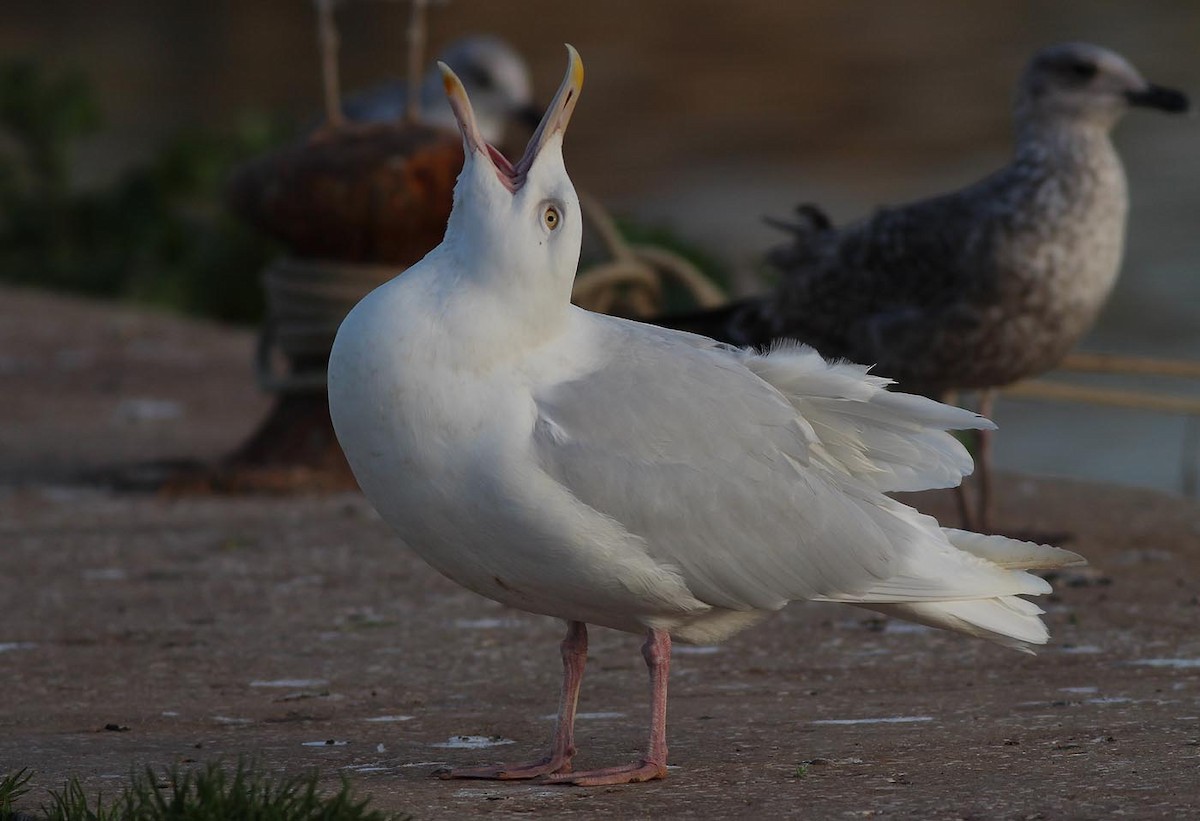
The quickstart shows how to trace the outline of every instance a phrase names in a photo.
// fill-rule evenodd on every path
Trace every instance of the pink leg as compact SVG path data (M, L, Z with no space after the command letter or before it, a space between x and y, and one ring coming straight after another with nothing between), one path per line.
M646 781L665 778L667 772L666 715L671 642L669 634L663 630L651 629L643 648L643 653L650 675L651 703L651 723L648 747L645 757L636 763L608 768L576 773L566 773L548 776L547 781L582 786L599 786Z
M441 769L433 774L443 778L464 778L502 780L528 779L550 774L571 772L571 760L575 753L573 730L579 693L587 655L587 631L584 622L568 622L568 632L561 645L564 672L558 718L550 754L538 761L514 765L499 765L488 767Z

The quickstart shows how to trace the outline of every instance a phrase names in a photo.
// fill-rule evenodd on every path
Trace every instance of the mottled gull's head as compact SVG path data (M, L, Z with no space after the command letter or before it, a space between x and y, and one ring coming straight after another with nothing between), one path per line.
M480 130L489 142L500 143L505 137L507 126L520 123L528 128L535 127L542 112L533 102L533 91L528 67L513 47L500 38L492 35L477 35L456 40L441 53L440 59L455 71L472 97ZM407 115L408 83L394 80L347 97L343 105L345 116L355 122L396 122ZM420 88L420 120L427 124L453 129L455 120L444 94L441 73L435 68L425 75Z
M1017 98L1018 117L1023 122L1082 124L1111 128L1130 106L1144 106L1171 112L1187 111L1188 98L1180 92L1148 83L1128 61L1114 52L1092 44L1074 42L1050 46L1036 53L1021 78Z
M489 35L479 35L461 39L450 45L440 56L440 60L451 67L470 93L481 131L490 142L499 143L503 138L506 123L520 122L533 129L538 123L542 112L534 103L532 83L527 65L513 47L500 38ZM425 106L431 110L444 100L440 73L434 71L435 76L428 77L422 95ZM444 124L452 127L452 121L447 119Z

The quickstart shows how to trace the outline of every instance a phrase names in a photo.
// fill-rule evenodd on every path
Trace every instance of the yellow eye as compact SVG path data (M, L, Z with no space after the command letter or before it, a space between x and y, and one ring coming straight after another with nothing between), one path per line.
M546 227L552 231L557 229L561 222L561 215L557 208L553 206L548 206L545 210L543 216L543 220Z

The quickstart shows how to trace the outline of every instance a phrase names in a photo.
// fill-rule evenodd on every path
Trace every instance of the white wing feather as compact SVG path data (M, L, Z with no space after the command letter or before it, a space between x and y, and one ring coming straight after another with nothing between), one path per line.
M870 375L866 366L826 362L814 349L797 345L779 346L764 356L743 355L745 366L785 395L800 416L809 422L819 442L818 453L827 466L860 480L881 491L909 491L956 486L973 468L972 460L963 446L945 431L959 429L993 429L995 424L976 414L919 396L886 391L892 380Z
M1045 581L1015 568L1061 563L1064 556L1044 557L1037 549L1004 547L1011 540L975 542L942 530L934 520L883 495L880 491L951 486L971 469L970 457L946 430L990 425L978 416L922 398L886 392L886 382L853 365L828 364L808 348L784 348L759 357L700 337L577 311L581 333L606 356L577 379L534 388L537 413L532 442L541 467L583 503L642 539L652 559L677 571L699 601L730 610L776 609L796 599L824 599L868 606L973 600L1048 592ZM1016 641L1036 641L1034 630L1020 628Z

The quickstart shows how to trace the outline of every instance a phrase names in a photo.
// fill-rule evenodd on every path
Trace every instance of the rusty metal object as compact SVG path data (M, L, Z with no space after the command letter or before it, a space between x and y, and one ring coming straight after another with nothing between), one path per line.
M451 209L454 182L463 163L462 143L456 134L428 126L375 123L321 129L305 142L276 151L245 166L231 180L227 197L230 208L261 232L282 242L294 256L375 264L412 265L440 241Z

